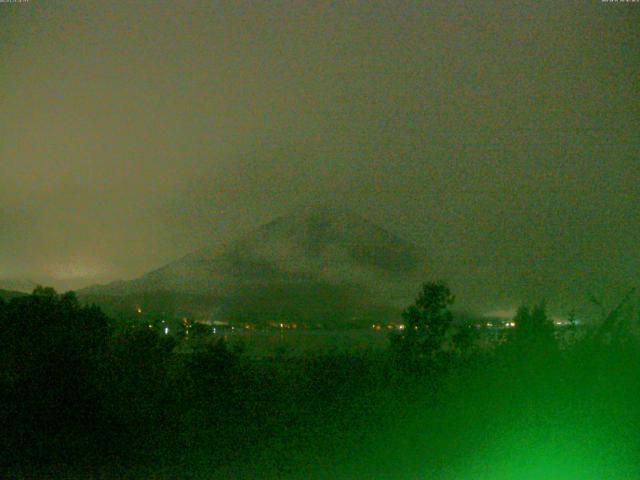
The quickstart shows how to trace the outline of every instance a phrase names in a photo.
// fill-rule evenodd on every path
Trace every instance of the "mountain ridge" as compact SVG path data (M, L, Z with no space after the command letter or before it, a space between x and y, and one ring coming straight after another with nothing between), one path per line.
M27 296L29 294L22 292L13 290L1 289L0 290L0 300L7 301L9 301L15 298Z
M305 302L330 316L325 304L332 304L338 310L349 310L348 314L330 313L337 316L352 315L359 309L371 309L375 304L382 310L389 306L405 305L414 293L417 282L423 280L426 269L426 257L420 248L349 210L323 205L319 207L304 207L278 217L224 245L207 246L132 280L85 288L78 292L81 297L116 297L165 292L211 298L211 310L228 317L234 317L246 310L259 290L272 293L263 296L262 306L270 312L269 317L291 310L290 314L305 315ZM260 306L254 306L254 316L261 314Z

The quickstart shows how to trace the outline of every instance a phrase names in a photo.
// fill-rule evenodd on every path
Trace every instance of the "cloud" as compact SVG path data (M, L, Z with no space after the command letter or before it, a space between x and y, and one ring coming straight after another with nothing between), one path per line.
M573 303L586 288L635 282L638 262L640 165L637 160L637 79L640 44L635 31L640 10L607 8L594 4L427 4L412 1L336 4L222 3L158 1L151 4L61 2L18 9L7 6L0 17L3 62L7 67L0 86L6 97L0 116L0 271L47 280L61 272L92 272L110 279L134 277L201 247L221 244L301 204L331 198L427 249L438 273L452 278L461 299L490 308L558 290L558 301Z

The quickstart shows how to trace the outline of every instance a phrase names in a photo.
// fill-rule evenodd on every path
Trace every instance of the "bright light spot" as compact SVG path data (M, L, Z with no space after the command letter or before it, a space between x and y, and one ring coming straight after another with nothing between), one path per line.
M169 331L169 328L167 327L165 327L164 332L165 335L167 335Z
M140 314L142 313L142 309L139 307L137 307L136 310L137 313Z

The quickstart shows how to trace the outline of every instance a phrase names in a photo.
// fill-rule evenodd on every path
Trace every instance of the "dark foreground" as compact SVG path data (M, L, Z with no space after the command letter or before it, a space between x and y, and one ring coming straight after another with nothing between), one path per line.
M217 343L183 355L173 342L145 328L115 333L99 310L80 307L73 298L43 293L2 305L2 343L0 476L4 478L259 479L623 479L638 478L640 467L640 348L624 321L636 319L633 312L612 312L599 330L578 336L562 350L548 337L543 343L513 338L492 351L469 348L437 352L428 359L390 348L382 351L304 355L256 359Z

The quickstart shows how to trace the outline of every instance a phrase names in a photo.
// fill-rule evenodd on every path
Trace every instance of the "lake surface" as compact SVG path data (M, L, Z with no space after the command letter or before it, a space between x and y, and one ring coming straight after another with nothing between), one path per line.
M298 355L315 352L352 352L383 349L389 346L387 332L368 329L340 330L252 330L236 329L232 331L228 331L211 335L208 340L214 342L218 339L223 339L228 342L231 347L240 346L248 356L260 358L261 357L277 355Z

